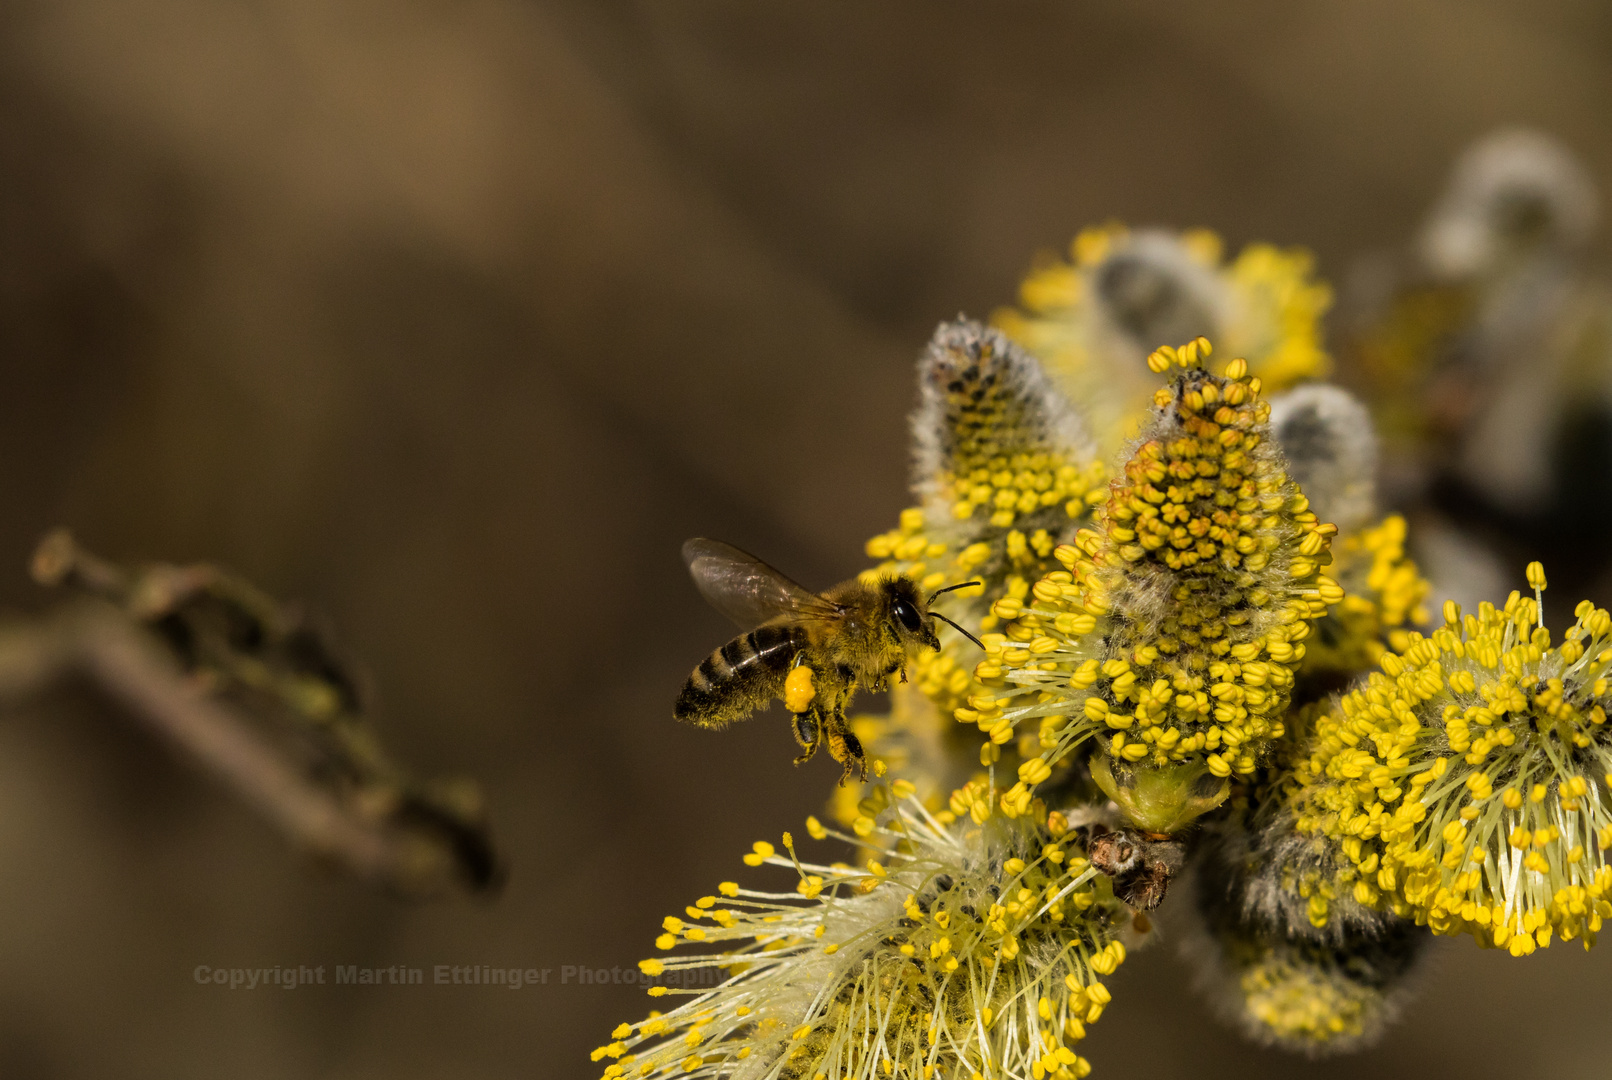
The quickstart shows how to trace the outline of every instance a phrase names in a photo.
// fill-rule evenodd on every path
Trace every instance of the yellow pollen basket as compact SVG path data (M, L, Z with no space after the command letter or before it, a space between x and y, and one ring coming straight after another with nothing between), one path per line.
M813 680L813 671L809 666L798 665L786 677L784 698L786 709L794 713L803 713L810 709L816 697L816 691Z

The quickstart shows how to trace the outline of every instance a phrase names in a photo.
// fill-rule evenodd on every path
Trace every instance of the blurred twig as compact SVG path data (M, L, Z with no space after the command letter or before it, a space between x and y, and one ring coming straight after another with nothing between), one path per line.
M0 701L14 701L45 692L72 674L86 677L163 739L180 748L306 849L367 881L412 896L496 886L501 876L474 790L464 785L416 785L386 759L359 711L356 683L300 615L217 568L157 565L130 572L84 552L65 531L47 536L34 557L34 576L44 584L71 586L80 594L40 620L0 628Z

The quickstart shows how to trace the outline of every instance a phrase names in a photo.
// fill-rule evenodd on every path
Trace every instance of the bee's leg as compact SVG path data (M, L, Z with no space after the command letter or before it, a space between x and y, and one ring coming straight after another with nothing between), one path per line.
M792 730L798 744L804 748L804 753L794 759L794 764L798 766L808 762L815 754L822 740L823 727L815 712L792 714Z
M859 740L852 732L842 712L837 712L827 717L825 726L829 751L834 759L844 765L840 786L854 773L858 773L864 782L867 776L867 766L863 748Z

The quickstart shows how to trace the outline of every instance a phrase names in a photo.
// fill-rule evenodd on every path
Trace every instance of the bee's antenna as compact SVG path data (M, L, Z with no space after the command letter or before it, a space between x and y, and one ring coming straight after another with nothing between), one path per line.
M952 591L974 586L983 586L984 582L977 580L972 580L942 588L931 594L926 602L926 606L932 603L939 596L945 593Z
M952 626L980 648L984 649L983 642L958 624L940 613L931 611L930 613L934 618L938 618Z

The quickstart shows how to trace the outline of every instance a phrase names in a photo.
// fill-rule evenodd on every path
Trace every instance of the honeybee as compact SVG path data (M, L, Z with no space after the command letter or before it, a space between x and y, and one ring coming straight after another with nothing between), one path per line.
M932 620L941 619L979 645L979 639L928 606L942 593L980 583L969 582L942 589L924 599L910 577L884 577L868 585L853 578L820 595L801 586L757 558L720 541L696 537L683 545L683 556L697 587L710 604L747 631L710 654L690 675L673 707L676 720L708 728L722 728L783 697L791 708L793 734L803 751L794 764L807 763L825 740L832 758L843 765L841 785L855 772L865 779L867 768L863 749L846 721L845 708L859 685L882 690L893 673L906 680L905 665L910 650L917 647L940 649ZM802 667L810 670L803 680L796 672Z

